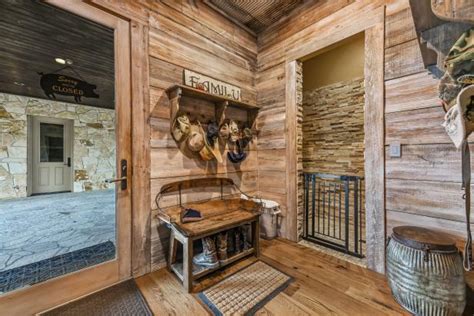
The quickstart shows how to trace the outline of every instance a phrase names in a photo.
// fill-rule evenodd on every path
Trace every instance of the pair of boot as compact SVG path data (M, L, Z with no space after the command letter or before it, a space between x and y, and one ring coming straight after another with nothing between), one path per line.
M230 231L230 234L228 234L228 253L235 254L237 254L243 251L250 249L251 245L248 240L249 226L250 225L245 225L234 229Z
M222 232L224 233L220 233L215 237L206 237L202 239L203 252L197 255L192 259L194 264L211 268L215 268L219 266L219 262L225 261L228 257L227 252L227 232ZM215 238L218 240L215 242Z
M227 231L217 234L217 236L206 237L202 239L203 252L195 256L193 259L194 264L211 268L215 268L219 266L219 264L228 259L228 253L233 254L248 250L251 246L248 240L249 225L245 225L232 230L230 234Z

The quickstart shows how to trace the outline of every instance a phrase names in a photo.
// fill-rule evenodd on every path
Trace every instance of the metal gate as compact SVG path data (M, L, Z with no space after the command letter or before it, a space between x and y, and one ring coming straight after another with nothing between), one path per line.
M303 239L358 257L364 257L365 249L365 212L364 207L365 193L362 177L316 173L304 173L304 228Z

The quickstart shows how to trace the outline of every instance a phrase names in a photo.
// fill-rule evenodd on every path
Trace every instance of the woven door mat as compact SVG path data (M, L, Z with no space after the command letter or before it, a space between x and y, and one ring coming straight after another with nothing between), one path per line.
M133 280L129 280L113 286L76 301L41 314L43 316L112 316L154 316L140 291Z
M286 288L292 280L292 278L265 263L261 261L257 262L247 267L228 277L204 291L199 293L198 297L207 305L214 315L252 315L261 308L269 301Z

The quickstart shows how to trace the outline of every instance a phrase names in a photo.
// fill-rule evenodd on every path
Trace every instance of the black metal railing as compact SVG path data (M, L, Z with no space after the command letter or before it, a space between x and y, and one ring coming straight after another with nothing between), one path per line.
M364 204L365 194L363 178L356 176L346 176L318 173L304 173L304 228L303 239L340 251L358 257L364 257L365 249L365 213Z

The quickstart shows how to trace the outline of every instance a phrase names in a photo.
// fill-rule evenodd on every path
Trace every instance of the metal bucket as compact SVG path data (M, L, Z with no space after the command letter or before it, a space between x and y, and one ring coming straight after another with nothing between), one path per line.
M466 289L462 259L454 241L446 234L422 228L409 226L395 227L387 248L387 273L388 283L394 297L399 304L415 315L462 315L466 304Z
M260 220L260 224L261 236L266 239L272 239L278 236L278 217L281 213L279 204L275 202L270 200L266 200L262 199L263 200L257 200L257 202L261 202L263 207L263 213Z

